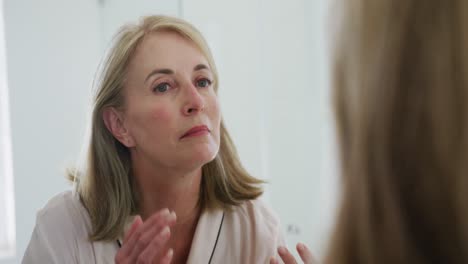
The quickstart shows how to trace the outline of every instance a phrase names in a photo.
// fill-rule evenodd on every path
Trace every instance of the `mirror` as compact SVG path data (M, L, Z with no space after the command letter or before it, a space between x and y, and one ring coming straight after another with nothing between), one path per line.
M337 170L329 87L327 25L328 1L300 0L285 1L249 0L227 1L205 0L145 0L133 1L115 0L61 1L4 0L4 13L11 131L16 219L16 257L0 259L0 263L19 263L30 237L35 221L35 214L52 196L71 187L64 175L65 168L74 163L80 154L86 129L93 77L99 62L118 27L127 22L132 22L147 14L165 14L184 18L200 29L209 43L219 70L220 82L219 93L224 119L237 147L243 164L253 175L267 181L263 197L280 217L289 246L304 241L320 258L327 243L337 199Z

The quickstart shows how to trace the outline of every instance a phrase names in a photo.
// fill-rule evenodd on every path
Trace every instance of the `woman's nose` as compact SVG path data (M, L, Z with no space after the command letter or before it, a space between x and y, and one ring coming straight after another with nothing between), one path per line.
M185 88L187 89L186 94L184 105L182 110L184 115L192 115L197 113L203 111L205 106L204 103L204 99L197 88L193 85L191 85Z

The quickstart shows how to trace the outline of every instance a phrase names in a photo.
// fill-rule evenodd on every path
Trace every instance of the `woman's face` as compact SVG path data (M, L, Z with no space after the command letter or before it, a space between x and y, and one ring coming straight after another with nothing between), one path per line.
M194 44L176 33L163 31L149 34L143 40L138 47L134 56L130 62L124 88L125 106L122 115L122 124L126 132L126 138L123 143L129 148L134 162L169 168L186 169L196 169L213 160L219 150L220 140L220 123L221 117L218 99L213 84L214 76L205 57Z

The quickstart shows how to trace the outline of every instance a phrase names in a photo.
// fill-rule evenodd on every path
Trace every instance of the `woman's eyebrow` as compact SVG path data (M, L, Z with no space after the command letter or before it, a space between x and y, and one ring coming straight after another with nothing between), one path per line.
M159 74L165 74L169 75L174 74L174 71L170 69L164 68L162 69L156 69L150 72L147 77L146 77L144 82L146 83L148 79L154 75ZM204 64L199 64L194 67L194 71L195 71L204 70L202 69L210 70L208 66Z
M169 75L174 74L174 71L170 69L156 69L152 71L151 71L146 78L144 82L146 83L149 78L154 75L159 74L167 74Z
M203 64L199 64L194 67L194 71L197 71L205 69L210 70L210 69L207 65Z

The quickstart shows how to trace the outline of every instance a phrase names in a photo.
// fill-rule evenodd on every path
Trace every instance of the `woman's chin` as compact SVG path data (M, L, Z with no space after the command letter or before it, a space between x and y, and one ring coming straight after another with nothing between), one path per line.
M194 167L200 167L210 162L215 159L215 158L218 153L219 148L204 148L199 150L192 152L188 158L186 159L188 163L193 164Z

